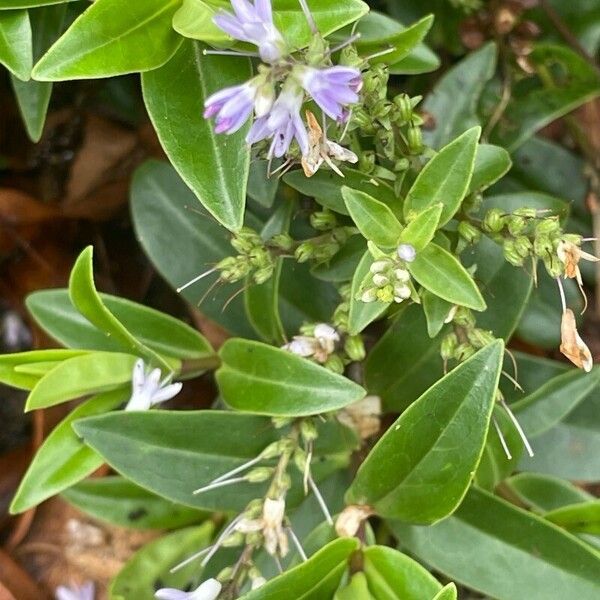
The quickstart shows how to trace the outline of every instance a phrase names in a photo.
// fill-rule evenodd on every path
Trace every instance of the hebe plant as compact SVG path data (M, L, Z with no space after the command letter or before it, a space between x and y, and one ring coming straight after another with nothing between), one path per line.
M26 300L34 319L65 348L12 354L0 358L0 381L29 391L27 412L84 397L38 451L11 505L17 514L58 493L86 513L121 524L173 530L138 552L111 584L110 598L267 599L449 599L477 592L498 599L598 598L600 593L598 501L567 480L598 480L598 371L577 328L575 282L585 295L580 260L596 261L581 233L584 210L569 193L576 185L553 172L569 152L535 134L543 126L600 93L599 73L581 54L562 44L531 41L523 32L525 3L438 2L437 44L457 47L444 22L465 24L497 39L466 55L430 88L430 79L418 75L436 70L440 60L423 42L434 20L427 14L407 28L392 16L421 17L424 2L389 3L389 15L358 0L239 0L165 0L80 2L4 0L0 10L0 59L9 70L30 137L39 139L53 81L98 78L140 72L145 106L171 164L151 160L138 169L131 187L132 215L141 244L167 282L231 334L218 353L198 331L166 314L95 290L92 247L83 250L73 269L68 289L36 292ZM189 379L212 372L218 390L211 410L179 411L156 406L176 396ZM506 348L516 330L525 341L558 348L579 369ZM86 478L105 462L119 475ZM138 521L123 516L136 497ZM189 210L198 201L208 213Z

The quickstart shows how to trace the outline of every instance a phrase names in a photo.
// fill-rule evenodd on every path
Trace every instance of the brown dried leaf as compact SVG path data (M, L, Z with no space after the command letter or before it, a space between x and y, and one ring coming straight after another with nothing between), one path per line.
M575 316L571 309L566 309L563 313L561 325L561 341L560 350L573 364L587 372L591 371L593 364L593 359L589 349L577 332Z

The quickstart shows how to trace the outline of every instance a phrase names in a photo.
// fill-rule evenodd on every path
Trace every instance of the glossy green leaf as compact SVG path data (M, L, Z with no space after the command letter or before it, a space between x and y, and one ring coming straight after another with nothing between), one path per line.
M132 556L111 583L109 591L110 600L153 600L157 587L174 587L179 590L198 586L198 562L193 564L173 574L169 570L186 558L211 543L215 525L207 521L203 526L186 528L157 539L147 544Z
M207 340L192 327L169 315L126 299L106 294L100 294L101 301L108 309L136 339L156 352L183 360L199 360L211 357L214 353ZM80 347L91 350L117 351L123 348L122 344L107 336L95 327L72 306L67 289L54 289L32 293L26 300L27 307L39 325L53 338L67 347Z
M373 258L370 252L368 251L363 254L362 259L357 267L352 280L350 303L350 307L348 317L348 330L351 335L355 335L361 332L364 328L383 314L387 309L389 305L386 303L377 301L368 303L363 302L357 298L362 282L369 273L370 266L373 262Z
M162 65L172 56L182 40L172 29L171 20L179 4L179 0L148 0L131 4L124 11L121 0L96 0L73 23L62 37L55 43L34 68L32 76L38 81L52 81L106 77L154 69Z
M52 90L52 82L38 82L33 80L22 81L12 75L11 81L22 117L28 134L32 141L37 142L41 137ZM32 44L33 62L38 61L51 44L55 42L63 31L63 25L67 7L66 4L58 5L49 5L29 11L32 31Z
M224 87L240 83L250 76L249 62L221 56L206 56L202 54L203 46L195 42L185 41L172 59L159 69L143 74L142 81L144 98L147 109L162 145L175 168L186 183L194 192L204 207L222 224L230 230L238 230L243 224L247 177L249 172L250 154L245 138L250 122L233 135L219 135L215 133L214 124L202 116L202 105L210 94Z
M593 499L592 495L564 480L535 473L519 473L506 481L506 486L517 499L528 507L540 513L550 512L564 506L588 501Z
M381 397L387 409L399 412L411 404L443 375L443 364L440 354L440 336L432 340L428 337L425 319L422 308L416 304L403 309L399 316L368 354L365 369L366 388L372 393ZM397 365L402 365L401 370Z
M516 149L540 129L588 101L600 95L600 77L594 67L573 50L564 45L537 44L528 56L529 63L540 75L540 80L537 86L532 86L531 81L527 78L512 88L510 101L494 133L492 140L512 152Z
M406 264L413 278L426 289L448 302L481 311L485 310L486 304L475 282L456 257L432 242L419 252L413 262Z
M269 166L267 160L263 160L253 159L250 164L248 179L248 186L247 193L250 198L266 208L271 208L275 199L281 178L274 176L269 177ZM273 169L278 168L274 164Z
M295 355L285 350L243 339L230 339L221 347L220 354L223 363L215 375L222 396L226 403L233 408L258 414L274 416L303 416L328 412L339 409L362 398L366 393L364 389L350 380L308 360Z
M387 184L365 176L361 171L348 168L341 168L345 178L341 178L331 170L322 169L310 178L306 177L301 169L295 170L288 173L283 177L284 182L304 195L315 198L317 202L325 207L341 214L349 214L342 193L343 187L349 187L356 191L360 191L373 197L394 209L398 201L393 191Z
M222 44L230 42L231 38L212 23L212 18L218 9L231 10L229 2L221 0L185 0L173 20L173 27L182 35L215 44ZM327 35L355 21L368 12L368 6L360 0L309 0L308 5L322 35ZM299 49L309 44L313 37L299 4L294 0L273 0L274 24L285 34L285 38L291 48Z
M333 600L374 600L374 596L370 593L365 575L362 571L354 574L347 585L337 590Z
M19 79L25 81L29 79L32 65L32 32L28 12L24 10L17 10L13 11L0 12L0 64L2 64L13 74Z
M579 370L572 370L549 381L533 393L513 404L512 408L528 437L537 437L553 427L567 415L594 390L597 390L600 383L600 368L595 368L590 374Z
M457 600L458 596L457 595L457 589L455 584L452 582L445 586L434 596L433 600Z
M411 558L392 548L381 546L370 546L363 551L364 563L363 567L370 591L377 600L421 600L433 598L440 591L441 586L427 570Z
M32 389L37 383L40 377L35 374L22 372L19 368L24 365L34 365L38 363L48 364L70 359L84 354L83 352L75 350L39 350L27 352L6 354L0 355L0 382L9 386L28 390Z
M173 288L178 288L210 268L232 252L227 231L208 215L189 209L198 203L196 198L170 165L156 161L148 161L137 170L133 179L131 197L132 215L137 237L144 250L159 272ZM216 285L217 274L208 276L182 291L182 296L209 317L234 334L252 337L254 332L247 319L242 296L237 297L223 309L230 296L237 290L231 285Z
M592 500L590 501L562 507L545 514L544 518L561 527L575 533L585 533L589 534L600 535L600 500Z
M427 331L430 338L435 338L443 327L452 309L452 305L425 289L421 295L421 300L427 323Z
M400 75L415 75L427 73L437 70L440 66L441 62L438 56L429 48L424 44L419 44L404 58L400 61L390 66L389 70L391 74Z
M132 373L137 357L128 354L108 352L94 352L65 360L40 379L29 395L25 408L26 411L44 408L91 394L103 392L123 386L131 381Z
M485 492L472 488L455 514L432 527L409 526L393 523L392 527L404 547L432 568L461 583L488 596L501 600L524 598L528 600L547 600L551 598L568 598L595 599L600 591L598 576L600 565L600 555L575 537L531 514Z
M278 440L281 432L274 429L269 419L246 414L223 411L178 412L153 410L144 412L117 413L79 421L74 426L86 443L100 453L113 468L132 482L162 497L186 506L211 510L242 510L249 501L267 491L264 485L244 483L194 495L194 490L208 484L214 479L254 458L271 443ZM321 478L345 464L346 460L336 460L339 455L350 452L356 445L356 437L347 429L335 423L327 423L315 444L315 455L328 458L315 461L314 470L317 475L322 466ZM290 503L297 503L304 495L301 485L290 497Z
M159 355L137 339L115 316L105 305L95 286L93 272L93 246L88 246L80 255L72 269L69 281L69 295L72 303L79 313L105 334L120 344L122 348L144 358L149 362L160 366L165 369L170 369L169 365Z
M468 193L485 190L504 176L510 170L512 163L510 155L504 148L489 144L480 144L477 149L474 166L473 174L469 186Z
M407 522L430 523L440 520L456 510L467 491L482 454L493 407L502 362L503 344L497 341L478 352L439 381L405 411L380 439L360 467L346 497L348 503L372 505L380 516L400 519Z
M71 504L92 517L119 526L140 529L175 529L198 522L206 515L194 509L182 506L155 495L119 476L110 476L89 479L79 483L64 492L62 496Z
M478 50L469 54L452 68L447 71L437 84L433 91L427 98L423 107L435 120L435 127L432 131L424 133L425 142L435 148L440 148L471 127L478 124L477 109L480 97L486 82L494 75L496 67L496 45L490 42Z
M0 5L0 10L8 9L23 8L30 8L47 6L61 4L75 1L77 0L2 0L2 3Z
M508 340L514 332L518 325L527 306L533 286L533 279L526 270L515 267L506 261L503 254L502 247L486 236L482 236L480 241L475 247L469 247L461 256L462 262L468 268L476 264L474 278L479 285L487 306L486 310L477 316L477 326L485 330L491 330L498 337Z
M391 248L396 247L403 227L388 206L364 192L346 187L342 187L342 194L348 211L354 222L365 238L384 248Z
M306 561L269 581L261 587L244 595L244 600L288 600L292 598L300 600L307 600L321 598L330 598L336 590L347 567L347 563L351 554L359 548L358 540L351 538L342 538L333 541L317 552Z
M418 253L426 247L432 240L438 228L443 208L443 204L439 203L426 209L411 219L401 233L399 242L411 244Z
M51 432L38 450L21 482L10 507L11 513L20 513L61 492L92 473L102 465L103 460L95 451L83 444L72 428L73 422L79 419L104 413L116 408L129 397L129 390L113 390L90 399L78 406Z
M359 23L357 31L361 36L356 45L360 56L370 56L380 53L384 50L392 49L393 50L373 59L369 62L376 63L382 62L392 65L404 59L416 46L422 42L433 24L434 15L428 15L407 28L398 23L395 31L391 31L392 27L382 28L382 21L387 24L391 19L379 13L371 13Z

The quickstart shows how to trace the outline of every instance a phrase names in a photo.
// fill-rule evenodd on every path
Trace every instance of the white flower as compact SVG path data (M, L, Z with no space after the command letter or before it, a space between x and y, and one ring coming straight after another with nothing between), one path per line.
M410 244L400 244L397 249L397 253L400 259L404 260L406 262L413 262L416 256L416 251L414 247Z
M195 591L187 592L171 588L162 588L155 593L155 598L158 600L216 600L221 592L222 584L214 578L204 581Z
M316 349L316 341L314 338L305 336L295 336L292 341L284 345L282 348L292 353L305 358L312 356Z
M269 554L283 557L287 554L289 549L288 540L283 528L283 521L285 514L285 500L282 498L276 499L266 498L263 505L263 513L261 518L255 519L243 519L235 526L236 531L246 534L260 531L264 537L264 545L265 549Z
M145 365L142 359L138 359L134 365L132 377L132 394L124 410L131 411L149 410L153 405L169 400L178 394L181 390L183 384L179 382L177 383L169 384L166 380L161 382L161 371L157 368L147 374Z
M95 588L94 583L90 581L85 583L80 586L60 586L55 589L55 596L56 600L94 600L95 592Z

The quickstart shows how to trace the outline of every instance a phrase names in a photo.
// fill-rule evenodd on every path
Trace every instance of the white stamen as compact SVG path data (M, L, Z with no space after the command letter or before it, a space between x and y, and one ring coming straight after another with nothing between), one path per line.
M254 58L258 58L261 56L257 53L247 52L242 52L229 50L210 50L204 49L203 52L204 55L214 55L233 56L250 57Z
M217 267L214 267L191 280L176 290L178 294L179 293L205 277L217 271Z
M350 45L356 41L361 38L361 33L356 33L350 37L345 41L330 49L326 54L330 55Z
M508 460L512 460L512 455L502 432L498 423L495 417L493 417L493 423L498 436L502 447L508 459Z
M209 491L223 487L243 482L247 479L244 477L238 477L224 481L214 482L203 487L197 489L193 491L193 495L197 495Z
M523 388L521 386L516 379L507 372L504 370L502 370L502 375L503 375L514 385L514 389L524 392Z
M309 472L308 478L308 482L310 486L312 491L316 498L325 517L328 524L333 526L333 520L329 510L324 500L313 479L311 474Z
M212 484L221 482L247 469L256 464L262 460L262 456L260 455L220 476L213 480L211 483Z
M518 422L515 416L509 407L503 399L499 401L513 423L520 436L527 451L530 457L534 456L533 450L526 436L524 431Z
M566 299L564 290L560 277L557 277L556 279L559 289L563 311L564 313L567 309Z
M286 527L287 530L297 550L303 561L307 561L307 556L299 540L291 527Z
M316 23L312 14L307 4L306 0L298 0L306 19L313 34L318 34L319 32Z
M203 560L200 567L204 568L218 550L223 542L230 533L235 530L235 528L239 522L243 519L243 513L232 520L225 528L216 541L207 555Z
M174 573L176 572L185 566L189 564L198 558L199 558L211 550L214 547L211 545L192 555L169 570L170 573Z

